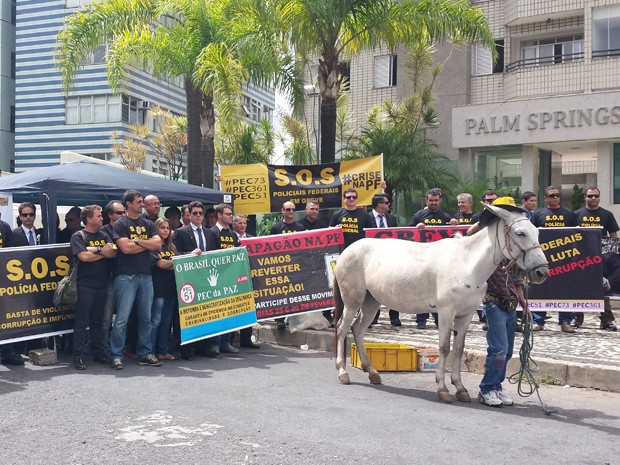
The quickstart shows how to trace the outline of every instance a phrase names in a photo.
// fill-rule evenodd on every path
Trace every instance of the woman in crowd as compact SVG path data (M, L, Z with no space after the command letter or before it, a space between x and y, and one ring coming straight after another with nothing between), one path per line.
M163 242L161 251L153 252L155 261L152 270L154 297L151 313L152 339L154 352L160 360L176 360L175 356L169 353L168 339L170 334L170 323L177 303L175 279L174 275L172 257L176 255L176 249L173 242L170 224L166 218L160 218L155 221L157 232Z

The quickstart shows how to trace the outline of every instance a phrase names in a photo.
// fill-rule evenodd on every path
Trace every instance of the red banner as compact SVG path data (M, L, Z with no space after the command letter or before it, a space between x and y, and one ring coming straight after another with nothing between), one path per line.
M401 239L419 242L432 242L453 237L458 233L465 234L470 226L447 226L443 227L428 227L421 229L414 227L380 228L365 229L366 238L392 238Z

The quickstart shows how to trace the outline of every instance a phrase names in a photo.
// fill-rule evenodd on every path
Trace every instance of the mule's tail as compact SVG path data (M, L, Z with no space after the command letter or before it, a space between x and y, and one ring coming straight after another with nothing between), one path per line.
M336 276L334 274L333 287L334 311L333 322L334 320L334 355L337 356L338 350L338 329L339 323L343 315L344 305L337 280ZM344 347L344 357L346 361L346 336L343 343Z

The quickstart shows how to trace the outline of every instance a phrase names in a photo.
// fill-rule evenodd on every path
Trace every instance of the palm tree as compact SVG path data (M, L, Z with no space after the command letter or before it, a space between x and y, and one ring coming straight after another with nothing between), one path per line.
M450 40L466 40L480 42L494 51L494 42L492 34L481 11L471 6L467 0L406 0L402 2L390 0L274 0L279 4L280 20L288 29L295 52L301 55L307 63L318 57L318 85L321 97L321 162L326 163L335 161L336 122L337 118L336 103L339 95L341 82L338 71L341 60L351 58L365 49L370 49L385 45L393 51L400 43L427 36L431 41Z
M126 77L128 65L146 65L156 77L168 79L180 76L184 78L187 105L188 155L188 183L210 187L213 185L215 118L216 105L220 117L235 117L242 84L248 77L267 80L278 64L277 52L268 53L269 39L254 44L254 50L262 52L250 58L251 40L258 35L230 25L230 19L238 14L230 10L233 0L111 0L104 2L96 2L68 18L65 28L59 34L56 54L57 66L61 70L65 92L69 91L73 79L88 55L103 43L111 43L107 63L108 79L114 92L121 90Z

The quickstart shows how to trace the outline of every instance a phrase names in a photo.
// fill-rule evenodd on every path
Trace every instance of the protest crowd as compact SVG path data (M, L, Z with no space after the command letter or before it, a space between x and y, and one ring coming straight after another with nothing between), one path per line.
M216 357L222 353L237 353L240 349L259 349L249 328L181 345L179 311L172 257L189 254L200 255L208 251L239 247L240 241L252 237L247 231L248 219L243 213L235 215L231 205L221 204L209 208L196 200L180 207L170 206L162 213L162 206L155 192L145 195L130 188L122 198L108 203L104 208L94 205L71 208L65 215L66 228L57 231L58 243L69 243L77 271L77 301L73 332L71 344L65 348L73 353L73 368L83 371L89 362L108 364L115 370L122 370L126 359L136 359L138 364L155 367L178 359L191 360L196 356ZM328 222L319 218L320 203L309 200L305 205L305 217L296 222L296 205L288 200L281 205L282 220L273 224L269 235L285 234L334 227L342 228L345 248L365 236L364 229L397 227L397 218L390 213L390 201L387 194L374 194L370 208L358 206L357 190L350 188L343 191L344 207L337 210ZM573 212L560 206L560 189L549 185L544 191L545 207L537 208L537 195L528 191L522 194L519 208L536 227L601 227L603 237L615 238L620 228L611 212L599 207L600 192L595 186L585 190L585 207ZM452 225L473 226L480 220L480 212L473 212L474 198L468 192L457 195L458 211L453 215L441 209L443 192L435 187L426 193L426 206L414 214L409 223L409 227L420 228ZM25 247L39 245L39 235L34 226L37 213L35 204L26 202L19 205L18 228L12 229L0 219L0 247ZM1 364L23 366L27 345L26 341L0 345ZM560 312L558 322L562 332L572 333L583 323L583 313ZM481 388L482 402L492 405L509 405L498 387L489 386L486 390ZM600 330L616 331L610 304L608 298L600 318ZM480 199L488 205L498 200L500 207L512 208L512 202L505 201L490 189ZM533 312L534 331L542 331L548 319L544 312ZM416 318L417 329L426 330L430 313L417 313ZM388 309L391 326L402 326L398 311ZM485 304L479 311L480 322L487 324L485 310L495 312L496 308ZM511 320L513 334L521 328L521 314ZM276 318L277 328L286 329L285 318ZM325 318L333 326L332 311L323 311ZM484 302L495 301L492 295Z

